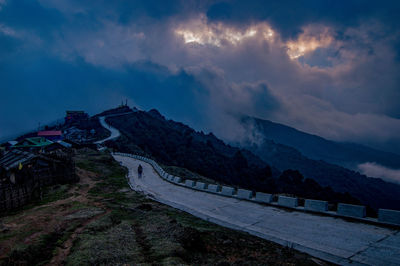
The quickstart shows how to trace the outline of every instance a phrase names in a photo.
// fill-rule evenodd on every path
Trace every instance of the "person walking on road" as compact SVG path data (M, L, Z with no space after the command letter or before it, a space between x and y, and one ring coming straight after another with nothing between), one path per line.
M141 165L139 163L138 170L138 177L141 178L142 177L143 169Z

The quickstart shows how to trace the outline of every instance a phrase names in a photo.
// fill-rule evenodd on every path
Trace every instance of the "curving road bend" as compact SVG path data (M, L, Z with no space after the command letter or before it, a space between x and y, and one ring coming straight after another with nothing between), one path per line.
M161 178L155 171L150 164L128 157L114 155L114 158L129 169L128 181L132 189L144 193L155 200L192 214L201 218L229 228L240 230L257 236L295 249L325 260L342 265L400 265L400 231L372 225L345 221L339 218L315 215L307 213L286 210L278 208L194 190L170 183ZM96 143L101 143L120 136L120 132L115 128L108 125L105 121L105 117L100 117L100 122L102 126L111 131L111 136ZM143 176L138 179L137 170L140 163L143 168Z
M338 218L314 215L307 213L291 211L255 203L198 191L175 185L163 180L154 170L150 164L128 157L114 155L115 159L120 162L129 169L129 181L132 189L143 192L153 199L223 226L248 232L252 234L307 253L313 256L342 265L400 265L400 236L399 231L367 224L349 222ZM138 178L137 169L139 164L143 166L143 178Z
M94 142L94 144L101 144L109 140L115 139L119 137L120 135L120 131L110 125L108 125L105 121L106 116L101 116L103 117L99 117L99 121L103 127L111 132L111 135L109 137L102 140L96 141L98 142Z

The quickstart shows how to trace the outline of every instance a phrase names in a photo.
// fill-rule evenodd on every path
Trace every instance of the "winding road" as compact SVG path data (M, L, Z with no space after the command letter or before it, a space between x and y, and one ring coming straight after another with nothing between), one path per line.
M101 144L109 140L115 139L119 137L120 135L120 131L110 125L108 125L105 121L106 116L101 116L103 117L99 117L99 121L103 127L111 132L111 135L108 137L102 140L96 142L93 144Z
M339 218L316 215L308 213L287 210L271 206L267 206L251 202L193 190L167 182L158 175L150 164L129 157L114 155L114 158L129 169L129 183L133 190L140 191L157 201L192 214L201 218L229 228L240 230L257 236L295 249L325 260L342 265L400 265L400 231L373 225L346 221ZM143 175L140 179L137 174L137 168L140 163L143 167ZM103 119L100 123L108 129L110 129ZM119 132L112 135L105 140L119 136ZM111 132L119 130L112 128Z

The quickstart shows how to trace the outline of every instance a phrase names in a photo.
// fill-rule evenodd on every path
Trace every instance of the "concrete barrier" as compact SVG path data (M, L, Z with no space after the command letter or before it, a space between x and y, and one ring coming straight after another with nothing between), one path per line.
M182 181L183 180L179 177L175 176L173 180L172 181L176 183L181 183Z
M378 212L378 221L393 224L400 225L400 211L384 209L379 209Z
M278 205L288 207L293 207L293 208L298 206L298 199L296 198L284 196L279 196L278 199Z
M232 196L234 191L234 188L226 186L222 186L221 190L221 194L229 196Z
M195 188L197 189L201 189L202 190L206 189L206 184L202 182L196 182Z
M255 201L267 203L271 203L273 198L273 195L271 194L259 192L256 192Z
M138 159L151 164L159 175L163 178L171 181L175 183L182 183L182 179L179 177L171 175L166 172L153 160L145 157L126 153L114 152L111 154ZM337 214L350 217L363 218L366 216L366 207L364 206L338 203ZM251 198L253 193L249 190L239 189L238 188L236 198L249 199L259 202L272 203L273 195L268 193L256 192L255 197ZM378 222L387 223L395 225L400 225L400 211L384 209L379 209L378 214ZM304 209L309 211L324 212L328 212L328 201L305 199ZM197 189L215 193L219 191L220 186L212 184L208 185L202 182L197 182L189 179L185 181L184 185L188 187L194 187ZM298 206L298 199L293 197L279 196L278 199L278 205L288 207L292 207L294 208ZM226 186L222 186L220 194L228 196L233 196L234 188Z
M250 199L252 196L252 191L243 189L238 189L237 192L237 197L243 199Z
M194 187L195 183L195 181L188 179L186 180L185 181L185 186L190 187Z
M207 190L211 192L218 192L219 185L218 187L218 185L210 184L209 183Z
M347 204L339 203L338 206L337 210L337 214L345 216L355 217L360 218L364 218L366 215L366 207L364 206Z
M328 202L326 201L324 201L307 199L306 198L304 206L305 210L311 211L324 212L328 211Z

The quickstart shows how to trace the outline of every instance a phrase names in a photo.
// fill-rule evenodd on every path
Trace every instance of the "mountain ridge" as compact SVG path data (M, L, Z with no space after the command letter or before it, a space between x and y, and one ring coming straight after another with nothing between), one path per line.
M246 128L252 127L252 130L256 130L268 140L272 140L277 143L289 146L295 148L308 158L316 160L323 160L329 163L337 164L355 170L359 164L369 162L374 162L387 167L400 169L400 155L395 153L380 150L360 144L349 142L340 142L329 140L314 134L310 134L289 126L264 119L254 117L244 116L240 118L241 124Z

